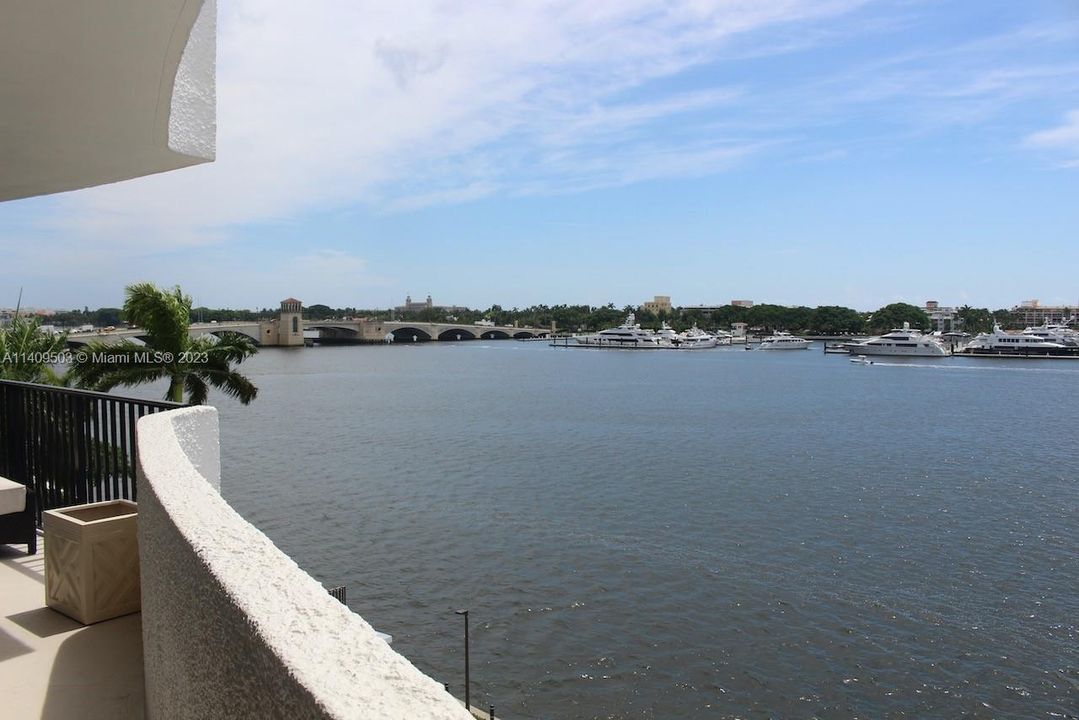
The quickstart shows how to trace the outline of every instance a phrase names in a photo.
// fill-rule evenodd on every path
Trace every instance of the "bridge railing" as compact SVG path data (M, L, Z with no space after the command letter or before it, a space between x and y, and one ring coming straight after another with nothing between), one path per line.
M184 406L176 403L128 398L95 392L12 381L0 380L0 475L25 485L37 494L38 524L42 510L113 499L137 500L135 427L137 420L147 414Z

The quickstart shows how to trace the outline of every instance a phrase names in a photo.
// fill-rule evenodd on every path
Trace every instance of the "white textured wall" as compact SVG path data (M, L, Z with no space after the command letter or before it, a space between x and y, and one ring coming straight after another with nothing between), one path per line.
M205 0L183 50L173 84L173 96L168 115L168 149L205 160L215 160L217 149L217 0Z
M168 147L175 152L208 160L215 159L216 143L216 0L205 0L193 25L178 66L173 85L168 126Z
M200 164L214 159L216 138L216 0L10 0L0 6L0 201L89 187Z
M216 409L198 406L144 417L138 423L139 479L139 531L147 718L367 718L382 720L470 719L462 705L383 642L363 619L329 596L322 586L273 545L267 537L240 517L202 474L219 475Z

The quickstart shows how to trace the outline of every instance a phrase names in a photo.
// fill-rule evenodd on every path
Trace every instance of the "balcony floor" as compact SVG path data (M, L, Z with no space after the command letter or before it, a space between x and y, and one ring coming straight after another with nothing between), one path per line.
M0 545L0 694L3 716L13 718L41 718L49 720L141 720L144 716L144 686L141 629L141 615L134 614L86 627L45 606L43 543L40 537L38 555L26 556L24 545Z

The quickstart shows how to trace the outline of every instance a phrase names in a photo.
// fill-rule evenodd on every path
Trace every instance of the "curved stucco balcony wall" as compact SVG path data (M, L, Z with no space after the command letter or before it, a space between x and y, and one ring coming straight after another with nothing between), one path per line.
M138 421L139 483L139 532L147 718L203 718L367 718L382 720L468 720L471 716L458 701L379 638L369 624L333 598L262 533L238 515L218 493L220 474L217 412L211 407L194 407L147 416Z
M181 168L215 159L216 130L216 0L37 0L5 3L0 16L0 201L79 189Z

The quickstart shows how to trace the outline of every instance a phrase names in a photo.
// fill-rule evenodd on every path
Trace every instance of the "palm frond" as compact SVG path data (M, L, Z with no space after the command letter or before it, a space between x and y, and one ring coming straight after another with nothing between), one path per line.
M40 321L36 318L15 317L8 327L0 329L0 378L49 384L59 384L59 376L50 365L50 358L57 357L66 349L66 333L59 335L53 335L40 329Z
M178 286L171 291L160 289L150 283L137 283L126 287L123 313L126 320L146 331L146 345L156 349L176 353L182 352L188 342L188 329L190 325L191 298L184 295Z
M187 374L184 380L184 386L187 396L187 400L190 404L199 405L206 403L208 395L208 384L196 373L192 372Z
M127 340L114 345L109 345L99 341L88 344L75 354L75 360L69 372L78 387L106 392L119 385L137 385L155 381L167 376L167 368L161 365L148 362L144 359L148 351L146 347Z
M237 399L243 404L248 404L257 397L258 389L248 378L230 368L227 363L213 363L203 366L198 372L200 377L214 387L228 395Z
M192 343L198 345L200 350L206 352L209 356L227 363L240 363L249 357L257 353L258 347L252 339L240 333L226 331L221 333L215 340L207 338L200 338Z

